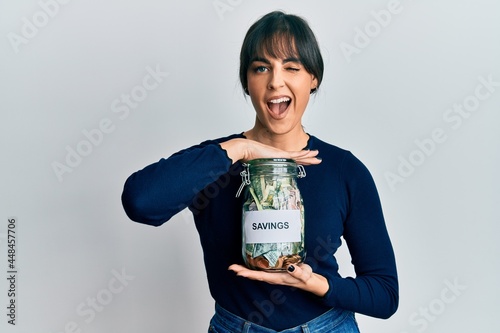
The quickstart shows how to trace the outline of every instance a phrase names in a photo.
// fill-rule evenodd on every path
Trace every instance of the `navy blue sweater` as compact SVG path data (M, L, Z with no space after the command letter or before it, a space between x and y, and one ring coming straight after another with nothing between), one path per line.
M243 169L240 162L231 165L231 161L219 144L233 138L245 138L241 133L224 138L207 141L179 152L146 167L130 176L125 183L122 200L125 211L132 220L158 227L187 206L192 211L201 242L210 291L215 301L230 312L261 325L277 330L281 330L302 324L334 307L340 308L380 318L388 318L396 311L398 304L398 284L394 253L387 231L378 194L373 179L364 165L349 152L310 136L306 149L319 150L322 164L304 167L308 176L297 180L303 198L305 210L306 263L312 266L314 272L327 277L330 289L324 297L318 297L310 293L285 286L273 285L236 276L227 266L236 263L242 264L241 251L241 214L242 198L234 197L242 181L239 172ZM341 243L341 235L346 240L357 277L341 277L338 272L338 265L334 255Z

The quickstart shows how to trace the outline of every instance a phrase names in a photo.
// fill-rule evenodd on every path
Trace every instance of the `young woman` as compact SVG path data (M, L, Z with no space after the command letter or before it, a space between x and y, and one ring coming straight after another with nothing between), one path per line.
M385 224L379 198L372 177L364 165L349 152L327 143L304 131L301 121L310 97L320 86L323 75L323 60L314 34L302 18L280 12L271 12L251 26L244 40L240 57L240 79L245 93L249 95L256 112L255 124L245 132L205 142L178 152L133 174L127 179L122 196L123 207L133 221L159 226L186 207L192 210L204 253L204 260L211 294L216 302L214 315L208 332L245 332L252 333L289 332L359 332L354 317L355 312L386 319L396 311L398 304L398 284L394 254ZM290 158L305 166L307 177L297 180L305 206L305 241L307 256L305 263L289 266L287 272L273 273L246 269L241 256L241 216L242 198L234 197L241 183L242 162L258 158ZM341 243L341 235L346 240L357 277L340 277L334 255Z

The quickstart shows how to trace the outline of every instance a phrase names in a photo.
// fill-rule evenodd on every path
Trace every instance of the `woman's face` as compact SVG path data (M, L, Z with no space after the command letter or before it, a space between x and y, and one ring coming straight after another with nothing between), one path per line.
M302 116L305 110L309 100L311 89L317 88L317 80L313 75L306 71L301 62L295 58L281 59L264 56L255 58L250 65L247 73L248 85L248 91L257 114L257 121L256 125L266 129L269 134L277 134L298 133L303 131L301 122Z

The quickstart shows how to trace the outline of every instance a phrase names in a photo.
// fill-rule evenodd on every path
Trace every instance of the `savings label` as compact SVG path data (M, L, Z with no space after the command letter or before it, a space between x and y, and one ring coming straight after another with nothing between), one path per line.
M243 222L245 237L245 242L249 244L256 243L267 243L290 242L301 242L301 217L300 210L263 210L261 211L248 211L243 213Z

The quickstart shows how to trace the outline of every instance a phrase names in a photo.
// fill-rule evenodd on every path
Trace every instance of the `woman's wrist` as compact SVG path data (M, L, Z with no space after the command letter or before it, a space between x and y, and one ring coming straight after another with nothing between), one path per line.
M237 139L233 139L220 143L221 148L225 150L228 156L231 160L232 165L233 164L240 160L244 159L244 146L246 143L246 139L235 138Z
M317 296L322 297L326 295L326 294L329 290L329 284L327 279L323 276L316 273L313 273L310 279L306 282L307 290Z

